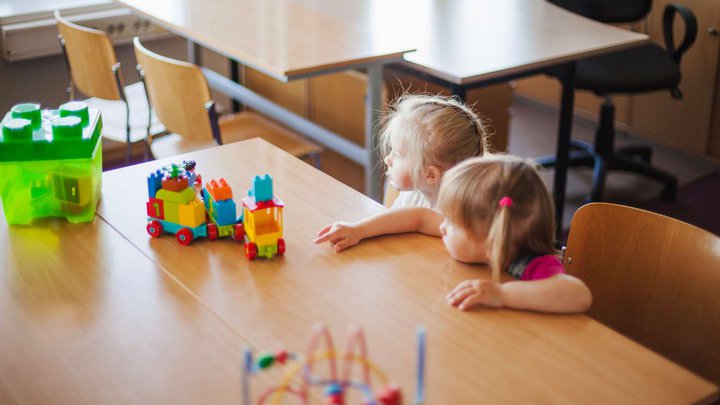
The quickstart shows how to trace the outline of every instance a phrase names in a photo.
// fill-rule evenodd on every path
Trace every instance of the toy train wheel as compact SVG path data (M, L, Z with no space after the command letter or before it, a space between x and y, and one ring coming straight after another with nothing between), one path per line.
M163 228L161 223L157 221L150 221L147 225L146 229L148 233L151 237L155 238L159 237L162 232Z
M246 257L250 260L254 260L257 256L257 248L255 244L251 242L246 242L245 245L245 251Z
M278 255L282 255L285 253L286 249L286 247L285 242L283 238L279 238L277 242L277 253Z
M212 240L216 240L218 237L218 229L217 224L213 223L209 223L208 225L207 223L207 229L208 239L212 241Z
M193 235L191 230L187 228L183 228L179 230L178 230L176 234L176 238L178 242L182 245L188 245L193 239Z
M234 232L234 236L233 236L236 241L244 241L245 232L244 231L244 227L242 223L238 223L235 225Z

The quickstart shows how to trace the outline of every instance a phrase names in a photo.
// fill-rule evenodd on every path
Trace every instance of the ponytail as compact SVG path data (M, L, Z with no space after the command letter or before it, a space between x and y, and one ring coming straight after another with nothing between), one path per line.
M498 203L499 206L492 221L487 240L489 244L488 248L489 260L492 271L492 281L500 283L500 274L508 264L511 246L510 245L512 228L510 225L510 210L513 202L510 197L504 196Z

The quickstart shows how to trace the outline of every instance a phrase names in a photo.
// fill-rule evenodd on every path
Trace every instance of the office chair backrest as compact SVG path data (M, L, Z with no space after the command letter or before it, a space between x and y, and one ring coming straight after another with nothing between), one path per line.
M80 26L64 19L56 9L55 16L61 40L64 44L64 49L71 73L72 83L78 89L87 96L110 100L122 100L121 90L124 86L123 80L111 41L105 32ZM114 68L118 70L118 78L114 72Z
M193 64L168 58L152 52L145 48L136 36L134 40L136 58L143 75L149 100L157 116L169 131L190 138L209 140L213 138L210 120L205 105L212 100L207 82L200 68Z
M645 17L649 11L652 5L652 0L549 0L550 2L563 8L591 19L607 23L627 23L637 21Z
M720 383L720 264L720 237L681 221L639 209L612 204L594 203L581 207L573 217L564 261L567 271L585 282L593 293L593 304L588 314L599 321L715 383Z

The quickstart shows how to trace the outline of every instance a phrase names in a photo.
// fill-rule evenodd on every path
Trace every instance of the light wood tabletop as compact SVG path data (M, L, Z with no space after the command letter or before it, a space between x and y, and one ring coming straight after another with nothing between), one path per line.
M414 49L414 39L409 35L399 35L356 25L350 25L344 20L319 10L320 4L281 0L256 1L252 0L222 0L210 2L189 0L118 0L123 4L172 31L226 56L282 80L293 76L385 59L400 59L403 53Z
M98 218L92 223L69 225L64 219L39 221L32 226L7 226L0 210L0 359L0 404L127 404L131 403L174 404L239 404L241 399L240 382L240 367L247 342L171 276L164 272L108 225Z
M415 385L415 327L421 323L427 330L427 404L501 403L519 401L557 403L697 403L717 395L717 387L587 317L549 315L508 310L485 310L463 313L446 304L444 296L460 279L490 277L486 267L465 265L450 259L439 239L413 234L374 238L338 255L329 246L312 244L317 230L335 220L355 220L385 208L258 138L104 173L102 201L97 214L164 270L168 272L255 347L276 348L280 345L296 351L305 351L313 323L325 322L341 343L350 324L362 325L368 337L370 358L403 387L406 399L412 402ZM195 160L204 181L224 177L232 187L236 200L245 194L253 175L268 173L274 178L275 192L285 203L283 232L288 248L285 256L247 261L241 244L230 240L195 240L188 246L181 246L170 233L152 240L145 230L146 176L159 167L185 159Z
M404 60L413 68L456 84L466 84L532 70L641 44L648 40L648 36L591 20L565 10L545 0L461 0L445 1L423 0L368 1L346 0L325 1L309 0L291 0L294 4L329 15L366 31L383 33L387 36L408 36L414 39L415 51L404 54Z

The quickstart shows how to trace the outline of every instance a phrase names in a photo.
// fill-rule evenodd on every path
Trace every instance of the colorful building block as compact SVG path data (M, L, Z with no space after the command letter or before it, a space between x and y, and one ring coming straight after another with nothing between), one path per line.
M26 103L16 105L5 116L0 124L2 128L0 136L0 196L8 224L30 224L35 218L48 217L64 217L70 222L87 222L93 220L101 189L102 167L101 129L102 122L99 110L89 109L85 103L71 102L61 106L59 110L41 110L39 104Z
M171 191L164 188L157 191L156 196L154 197L179 204L185 205L196 199L196 192L191 188L187 187L179 191Z
M273 199L273 184L272 179L269 174L265 174L265 175L261 177L257 175L253 178L252 183L251 189L249 190L248 195L254 197L255 201L258 202L268 201Z
M151 197L146 204L147 212L147 216L151 218L158 219L164 219L164 200L152 197Z
M178 205L179 213L179 224L185 226L194 228L199 226L205 223L205 209L204 205L199 201L195 200L185 205Z
M161 170L157 170L150 174L147 179L148 189L148 194L150 198L155 198L156 192L162 188L162 183L163 173Z
M180 220L179 211L180 204L171 201L165 200L164 203L164 211L165 221L174 223L179 224Z
M213 198L215 201L228 200L233 198L232 190L223 177L219 180L211 180L207 183L206 188L208 192Z
M176 177L166 177L162 179L162 189L174 192L179 192L188 188L189 184L189 179L182 174L181 174Z

